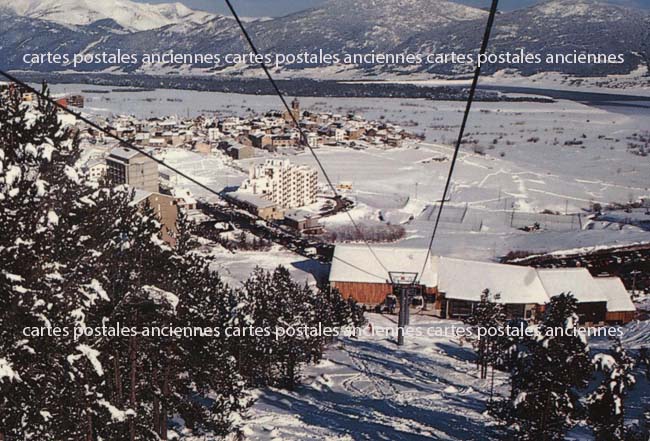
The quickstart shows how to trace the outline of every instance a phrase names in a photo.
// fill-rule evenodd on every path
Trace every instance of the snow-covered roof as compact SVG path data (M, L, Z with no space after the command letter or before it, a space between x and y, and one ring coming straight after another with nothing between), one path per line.
M153 192L140 189L135 189L134 193L134 197L132 203L137 204L138 204L146 199L153 194Z
M377 257L375 257L366 245L358 244L336 245L332 263L329 281L334 282L385 283L389 279L389 275L383 265L390 271L413 272L421 273L427 252L427 248L412 248L381 246L373 246L372 249ZM437 271L434 257L430 255L427 264L427 268L424 273L420 275L421 284L434 288L437 284Z
M171 192L174 197L178 199L182 199L186 204L196 204L197 200L193 197L191 192L189 189L183 188L172 188Z
M565 293L571 293L580 303L593 302L607 302L607 310L611 312L634 311L635 307L619 278L593 278L586 268L537 269L531 267L444 257L430 256L424 274L419 275L421 283L428 287L435 287L449 299L479 302L485 289L489 289L497 303L510 304L546 304L550 298ZM336 245L329 278L330 282L386 283L390 276L377 259L390 271L421 272L427 250L423 249L388 246L373 246L372 249L377 257L363 244Z
M474 301L480 301L482 292L487 289L496 296L494 300L499 303L518 304L545 304L548 300L548 296L534 268L487 262L472 261L445 257L439 257L438 262L438 270L439 276L438 291L445 293L446 298L459 300Z
M128 160L131 159L139 154L137 150L129 148L121 147L116 147L109 152L110 156L124 160Z
M607 296L607 312L627 312L636 310L635 306L631 299L630 295L623 284L620 278L616 277L597 277L594 280L601 290Z
M284 216L289 219L298 221L308 219L317 218L320 216L310 211L299 209L291 210L285 212Z
M254 194L243 191L228 192L227 196L252 205L258 208L269 208L277 205L272 201L265 199Z
M106 166L106 162L104 158L90 158L86 163L84 167L88 169L99 165L104 166Z
M553 297L565 293L570 293L577 299L579 303L590 302L603 302L607 301L607 297L598 284L594 283L594 279L586 268L558 268L556 269L538 269L537 272L549 297Z

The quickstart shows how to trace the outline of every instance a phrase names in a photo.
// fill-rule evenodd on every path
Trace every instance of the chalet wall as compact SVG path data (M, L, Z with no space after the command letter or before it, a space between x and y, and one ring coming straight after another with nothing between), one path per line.
M627 311L623 312L606 312L606 322L609 324L626 324L634 320L636 316L636 311Z
M579 303L577 312L580 319L580 323L583 324L593 323L594 324L601 323L605 321L607 312L607 306L606 302L585 302L583 303Z
M385 283L371 283L349 282L331 282L331 286L338 289L340 291L344 298L352 298L358 302L370 306L375 306L381 304L385 301L387 295L391 294L393 291L392 285ZM437 294L437 290L434 288L426 288L425 293L429 298Z
M450 299L445 298L444 293L439 293L436 297L433 309L435 315L442 318L461 319L471 314L478 302ZM540 306L535 304L505 304L505 308L506 318L511 319L517 318L534 319L540 315Z
M392 294L392 286L386 283L382 284L350 282L331 282L332 287L336 288L340 291L344 298L352 298L360 303L373 306L383 303L387 295Z
M392 293L392 286L386 283L336 282L331 282L332 286L340 291L344 298L351 298L364 305L372 307L384 303L386 296ZM606 312L606 302L588 302L578 304L578 313L581 324L597 324L606 322L612 324L624 324L634 320L636 314L634 311L628 312ZM461 318L471 312L476 302L468 302L445 299L444 294L439 294L436 288L426 288L426 299L429 305L426 309L433 309L434 315L444 318ZM533 320L541 318L546 305L522 304L514 304L505 306L509 318L519 317Z

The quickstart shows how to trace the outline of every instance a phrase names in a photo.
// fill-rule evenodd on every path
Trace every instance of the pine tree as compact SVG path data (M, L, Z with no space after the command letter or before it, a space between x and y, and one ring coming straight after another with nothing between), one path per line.
M301 285L292 279L287 269L280 266L271 273L257 268L237 295L238 303L235 309L237 318L234 322L237 326L268 330L267 334L256 336L247 336L233 340L239 371L249 384L256 387L269 385L293 389L299 381L301 368L305 363L318 362L322 357L323 349L330 339L321 331L326 328L332 330L348 326L361 326L365 320L360 308L353 302L344 300L338 291L327 287L316 290L306 285Z
M207 431L220 435L224 435L237 428L235 417L245 410L250 403L249 397L244 391L244 382L237 370L236 360L229 339L224 335L224 328L229 325L232 318L232 303L236 293L223 283L218 275L210 270L208 261L195 256L187 256L183 266L178 268L173 287L179 296L179 306L176 313L179 325L199 327L203 329L215 329L213 335L202 338L186 338L179 341L177 365L178 386L177 391L182 396L191 398L171 409L188 421L194 431ZM202 396L209 405L197 403L196 396ZM189 370L189 375L183 375Z
M629 390L635 383L633 372L635 362L625 351L619 338L614 344L609 354L600 353L594 356L593 362L597 371L603 374L603 381L596 390L587 397L589 416L589 421L593 429L596 441L625 441L629 435L624 424L624 402Z
M140 440L165 439L172 414L184 417L188 429L222 435L231 430L239 412L249 405L226 338L163 338L142 336L90 335L94 329L119 323L124 327L176 325L223 328L230 319L231 292L209 268L207 263L190 255L185 248L179 254L160 239L160 225L150 206L135 206L132 192L123 187L104 188L88 181L75 167L81 153L72 131L60 127L55 109L45 101L30 109L17 98L0 98L0 247L0 438L54 441L109 439ZM77 330L90 333L79 337L63 333ZM36 334L45 329L46 336Z
M0 356L16 375L11 382L0 378L0 413L4 415L1 434L42 440L79 438L89 435L90 405L94 389L89 383L98 372L87 370L71 371L71 361L80 358L90 361L91 349L76 345L72 339L53 335L55 329L62 330L83 321L86 309L99 298L93 293L79 294L90 281L86 263L93 258L90 251L81 246L84 236L77 220L94 190L82 182L73 166L79 153L77 144L70 131L60 126L54 107L40 100L34 109L22 103L16 95L0 98L0 161L0 214L3 218L0 234L0 271L3 276L0 348ZM50 335L39 337L23 330L45 328Z
M185 210L179 210L178 217L176 224L176 250L179 254L184 255L190 251L193 243L192 235L194 231L194 226L189 219Z
M592 370L585 337L576 332L578 323L576 299L567 293L552 298L546 308L546 313L541 324L537 326L531 336L525 336L519 339L518 352L514 360L511 373L511 398L492 407L491 412L507 424L515 437L520 440L550 441L563 440L566 432L573 424L577 416L578 402L579 397L576 391L587 386Z
M145 440L168 439L174 415L183 420L185 433L223 435L237 431L242 414L250 404L246 386L276 385L291 388L297 384L303 364L321 359L325 339L320 334L291 333L275 338L273 330L313 328L321 324L336 327L363 320L358 309L334 291L321 292L295 282L284 267L268 273L258 269L242 289L232 290L210 268L209 262L191 253L189 229L183 216L179 222L178 249L173 249L160 239L160 224L150 206L133 204L133 191L123 187L105 187L89 181L76 167L80 154L78 142L71 130L60 127L54 107L42 101L33 109L16 98L1 97L0 106L0 244L0 438L46 441ZM210 330L210 335L184 336L148 335L145 330L166 328ZM242 337L225 334L224 329L252 327L271 330L269 335L246 334ZM129 335L101 330L116 330L118 323Z
M472 331L472 342L477 352L477 366L480 371L481 380L487 378L488 366L497 360L497 334L488 334L492 330L496 330L504 327L506 315L502 304L494 303L490 292L487 288L482 294L480 302L476 305L471 314L465 321Z

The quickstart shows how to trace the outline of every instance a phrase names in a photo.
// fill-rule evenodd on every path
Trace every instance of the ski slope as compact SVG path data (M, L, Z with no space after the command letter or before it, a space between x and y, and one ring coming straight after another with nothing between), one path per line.
M298 391L268 390L260 392L244 434L250 440L404 440L408 441L489 439L491 418L483 414L490 391L490 380L481 380L475 367L473 349L466 344L462 345L457 339L430 337L410 337L403 348L398 348L392 338L386 338L384 331L396 327L392 317L369 314L375 335L344 339L328 352L322 363L307 370L305 383ZM416 315L412 319L413 328L444 330L448 330L455 323ZM504 392L505 375L498 373L495 379L496 391Z
M243 432L249 440L322 440L335 441L368 440L412 441L437 440L497 440L493 419L485 411L490 396L491 379L481 380L473 360L475 356L472 347L456 338L431 336L408 337L402 349L396 346L393 338L387 338L385 332L396 327L393 316L367 314L375 335L342 339L327 352L323 362L306 370L304 385L294 392L274 389L257 391L257 399ZM639 417L645 405L650 404L647 381L643 380L640 369L637 373L637 383L626 405L626 417L631 423ZM646 321L631 323L625 327L623 341L625 348L631 351L648 345L650 324ZM412 328L439 335L461 323L414 314L411 321ZM565 438L577 441L592 440L591 429L580 423ZM496 371L494 392L497 398L508 394L507 375ZM612 344L605 338L592 338L589 343L593 352L606 351Z

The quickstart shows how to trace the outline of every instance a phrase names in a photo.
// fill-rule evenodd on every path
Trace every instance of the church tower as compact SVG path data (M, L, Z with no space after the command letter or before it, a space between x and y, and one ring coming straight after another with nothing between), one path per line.
M300 106L300 102L296 96L291 103L292 112L296 120L300 120L301 116Z

